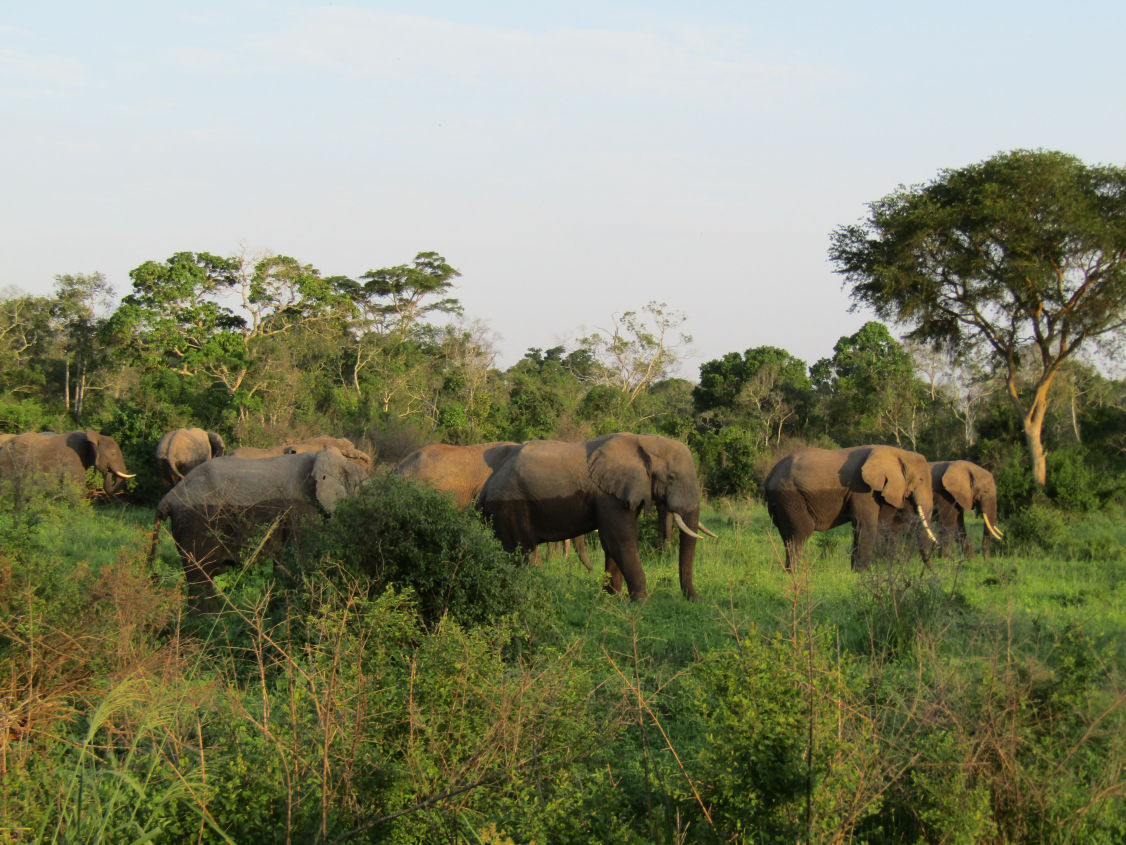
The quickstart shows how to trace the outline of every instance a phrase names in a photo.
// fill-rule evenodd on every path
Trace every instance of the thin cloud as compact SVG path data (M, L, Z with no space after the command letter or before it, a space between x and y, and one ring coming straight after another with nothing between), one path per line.
M69 95L86 84L86 75L83 65L72 58L54 55L33 55L12 49L0 48L0 89L6 96L24 98L42 98Z
M470 25L422 17L335 7L299 10L273 31L249 38L247 51L260 57L263 68L317 71L351 77L399 78L411 84L439 79L461 86L485 86L501 82L510 87L545 87L551 90L605 91L611 83L614 97L703 97L710 99L785 91L793 97L795 85L815 90L832 90L851 82L832 68L756 54L730 33L699 29L679 31L621 31L591 28L555 28L542 33L490 26Z

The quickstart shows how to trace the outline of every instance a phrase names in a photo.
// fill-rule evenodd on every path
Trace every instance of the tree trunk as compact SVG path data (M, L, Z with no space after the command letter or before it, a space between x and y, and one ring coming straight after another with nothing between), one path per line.
M1034 479L1040 487L1044 487L1046 483L1046 453L1042 444L1042 414L1038 419L1030 416L1024 418L1023 423L1025 439L1031 462L1031 466Z
M1037 385L1028 408L1023 408L1016 385L1015 367L1010 366L1010 373L1007 385L1008 394L1021 419L1032 471L1035 482L1042 488L1046 485L1046 454L1042 441L1042 428L1047 408L1048 392L1055 374L1055 370L1049 370Z

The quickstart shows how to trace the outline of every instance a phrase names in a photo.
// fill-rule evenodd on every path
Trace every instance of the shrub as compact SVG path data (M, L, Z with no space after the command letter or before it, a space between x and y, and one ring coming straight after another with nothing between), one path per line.
M1040 550L1050 552L1064 548L1068 544L1069 532L1066 516L1060 510L1041 502L1034 502L1019 509L1008 518L1005 547L1014 552Z
M504 551L475 511L460 511L446 495L393 474L368 482L352 499L342 502L323 528L314 529L316 536L311 543L314 559L338 560L348 570L367 576L378 590L391 583L414 590L423 619L432 624L448 612L462 624L480 624L515 610L518 596L516 559Z
M700 455L700 473L705 487L714 495L746 496L757 490L756 466L761 452L757 439L752 433L735 426L726 426L718 432L708 432L699 436L694 444Z
M697 691L697 706L705 721L706 741L702 755L704 800L709 804L716 829L726 834L725 841L783 842L822 841L855 828L878 808L885 783L874 723L862 702L863 671L835 649L831 630L812 630L808 636L763 638L752 631L735 650L715 650L706 657L691 682Z
M1074 447L1052 452L1047 456L1047 475L1046 492L1053 501L1065 509L1086 512L1095 509L1100 503L1099 490L1100 484L1096 470L1088 463L1086 450L1082 447Z

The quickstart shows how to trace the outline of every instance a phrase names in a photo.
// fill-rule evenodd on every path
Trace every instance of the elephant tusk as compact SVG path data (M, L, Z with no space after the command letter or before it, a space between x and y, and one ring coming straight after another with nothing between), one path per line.
M673 516L674 520L681 532L682 532L696 539L702 539L702 535L695 532L688 527L679 513L673 511Z
M938 543L937 539L930 527L922 508L921 505L917 505L916 508L925 530L932 543Z
M994 538L998 540L1004 540L1004 532L994 525L986 514L982 513L986 527Z
M706 528L706 527L701 521L698 525L699 532L713 538L718 539L718 535Z
M124 479L130 479L136 477L136 474L130 474L118 472L119 471L114 471L114 474L118 477Z

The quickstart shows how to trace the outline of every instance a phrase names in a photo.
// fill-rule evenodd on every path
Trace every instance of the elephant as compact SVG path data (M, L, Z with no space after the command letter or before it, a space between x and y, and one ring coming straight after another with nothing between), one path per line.
M467 508L475 503L484 484L497 469L520 450L522 444L506 441L470 445L431 444L420 448L399 462L395 470L401 476L423 482L441 492L451 494L455 505L460 508ZM586 547L585 536L573 537L573 545L581 561L588 571L592 569ZM532 560L538 562L538 549L531 552Z
M154 557L160 524L170 517L172 534L182 559L189 587L198 606L209 606L212 598L210 585L213 577L239 561L243 545L258 530L276 521L275 543L292 542L305 519L333 511L340 500L356 492L370 472L362 461L347 459L340 451L330 447L317 452L290 453L266 458L222 456L200 464L164 495L157 508L149 557Z
M485 482L478 499L480 507L506 550L522 549L530 553L539 543L562 540L597 530L606 557L607 589L613 593L619 592L624 577L631 600L645 600L649 593L639 554L637 518L642 510L657 503L668 509L680 530L679 569L681 591L689 600L700 600L692 580L700 509L700 493L693 458L686 444L660 436L620 432L584 442L528 441Z
M467 508L475 502L484 484L496 470L520 450L521 444L501 441L472 445L429 444L415 451L402 460L396 467L395 472L404 477L421 481L441 492L451 494L455 505L460 508Z
M992 539L1003 540L1004 534L997 525L997 491L993 475L988 470L968 460L937 461L929 464L934 500L932 524L937 529L939 550L942 555L950 555L956 540L966 558L976 555L975 543L967 534L964 512L975 510L982 516L985 524L981 546L982 556L988 558ZM896 530L904 530L900 520L897 516Z
M11 438L0 447L0 476L22 477L31 472L45 474L74 485L80 490L85 489L87 468L94 467L103 475L103 490L110 495L117 493L127 480L136 476L127 472L125 462L119 446L112 437L87 429L63 433L43 432L24 433Z
M769 472L763 486L768 512L784 543L786 569L791 572L801 557L805 544L814 531L825 531L848 522L853 526L851 565L857 571L866 569L871 563L881 529L888 531L890 521L897 511L910 508L918 517L923 531L932 543L936 541L927 520L934 504L927 460L923 455L896 447L880 445L866 445L832 450L813 448L802 449L781 458Z
M174 486L194 467L212 458L222 456L225 452L225 443L219 434L198 428L180 428L168 432L161 438L155 450L158 472L162 482L167 489Z
M269 447L257 447L243 446L235 449L229 454L234 457L251 458L265 458L288 454L315 452L328 447L335 448L348 459L358 461L370 467L371 459L367 453L356 448L352 441L346 438L339 438L328 435L317 435L300 440Z

